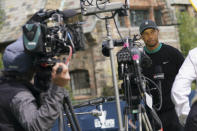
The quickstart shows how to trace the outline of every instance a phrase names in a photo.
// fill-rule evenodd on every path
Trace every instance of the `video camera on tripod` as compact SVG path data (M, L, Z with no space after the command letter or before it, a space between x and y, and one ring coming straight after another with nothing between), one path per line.
M62 11L56 10L40 10L32 16L28 22L23 26L23 38L25 50L29 53L33 55L37 58L37 62L38 64L43 63L52 64L56 63L55 59L50 59L55 56L58 56L62 54L73 53L76 51L84 49L84 42L81 24L79 22L75 23L68 23L68 19L77 15L77 12L73 10L66 10Z
M119 40L114 40L114 46L123 46L123 48L118 52L117 53L118 71L119 80L123 80L124 81L126 78L124 77L128 77L130 82L135 87L130 87L133 89L138 87L140 90L140 92L145 92L145 85L142 79L142 73L141 73L143 68L150 67L150 66L152 63L151 59L142 51L141 51L136 43L137 40L139 40L138 35L134 35L134 38L132 39L126 39L125 41ZM102 46L102 52L104 56L108 56L109 47L107 42L104 42ZM135 95L136 96L140 96L140 93L136 91L132 91L132 93L136 92ZM124 91L125 93L129 91ZM125 83L123 82L123 86Z
M52 67L58 62L63 62L66 64L68 64L71 57L74 52L84 49L84 42L82 28L80 22L73 23L69 23L69 18L76 16L78 13L73 10L66 10L62 11L56 10L40 10L31 17L28 21L23 27L23 44L26 52L30 54L34 57L34 62L36 69L36 73L34 77L34 83L35 87L39 87L39 90L43 91L47 90L50 86L49 86L51 79L51 75ZM78 122L74 113L73 106L72 108L71 102L67 93L65 93L64 98L63 107L70 124L73 131L79 131L81 130ZM64 123L62 119L60 119L64 117L60 117L59 125L60 129L65 128ZM64 60L60 60L59 55L66 55L69 57L64 56ZM61 66L57 69L57 73L60 73L62 70Z
M151 96L146 91L146 82L145 78L142 74L143 67L150 65L151 61L145 54L144 52L140 51L136 44L137 37L135 35L133 39L127 39L125 45L125 40L117 41L113 40L111 36L109 19L114 19L115 26L116 24L114 17L117 13L121 12L125 16L127 11L126 10L130 8L129 0L125 0L125 3L118 3L112 2L111 4L109 0L91 0L93 1L85 0L80 0L81 8L82 15L86 16L93 15L100 19L105 20L106 29L107 33L107 38L106 36L107 41L104 41L102 45L102 53L106 56L110 56L111 67L112 71L113 84L115 91L117 112L119 125L119 131L125 131L122 125L122 121L120 105L118 87L116 78L116 74L114 66L115 66L114 60L113 51L114 46L124 46L121 51L117 53L118 69L119 79L123 81L123 85L125 96L126 101L128 110L126 112L127 115L130 114L133 109L138 109L137 115L140 116L138 120L141 125L138 127L142 127L142 123L139 119L143 118L143 123L146 127L147 131L153 131L148 118L147 119L146 110L141 102L142 101L152 109L151 112L152 115L155 115L155 118L160 125L162 123L158 119L158 117L154 111L152 107L152 101ZM100 17L104 15L97 15L101 13L106 13L110 11L110 14L107 14L102 17ZM128 120L127 123L125 121L125 127L128 131ZM118 32L122 40L122 37L118 30L117 25L116 27Z
M126 105L124 111L126 119L128 119L130 115L134 118L134 122L139 121L141 120L138 120L143 118L143 120L139 123L141 124L142 122L141 129L143 127L151 131L155 129L154 125L153 128L146 113L147 111L147 106L151 115L149 117L151 116L157 122L155 122L157 126L156 127L160 128L161 123L155 111L155 106L152 99L152 95L150 92L150 90L146 85L148 81L144 75L142 73L143 69L150 67L152 63L151 59L147 56L143 50L139 48L139 42L137 42L140 38L136 34L132 39L120 40L113 40L114 46L123 46L123 48L117 52L118 73L119 79L119 80L123 80L122 87L122 89L124 93L124 100L126 101ZM109 47L108 42L104 41L102 45L102 52L104 56L108 56L109 54ZM135 126L131 128L135 129ZM144 117L139 117L139 116L143 116ZM127 122L124 123L128 123L128 120ZM128 124L124 125L127 126ZM158 104L161 105L161 103Z

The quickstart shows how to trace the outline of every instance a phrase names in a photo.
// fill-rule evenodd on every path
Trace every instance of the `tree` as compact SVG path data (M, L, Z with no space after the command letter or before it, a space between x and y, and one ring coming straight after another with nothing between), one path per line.
M3 67L2 56L2 55L0 52L0 69L4 68Z
M194 17L190 16L188 12L182 12L178 14L178 23L180 23L179 30L179 34L181 50L184 56L186 57L190 49L197 47L197 28L196 30L197 19ZM197 87L196 86L195 80L192 84L192 88L193 90Z
M0 6L0 28L1 30L4 20L4 12L1 8Z
M187 56L189 50L195 47L197 47L197 28L196 30L197 19L194 17L190 16L188 12L182 12L178 14L178 23L180 24L179 27L179 32L180 44L182 52L184 56Z
M0 30L1 30L4 19L4 12L1 8L0 6ZM3 67L2 58L2 53L0 51L0 69L4 68Z

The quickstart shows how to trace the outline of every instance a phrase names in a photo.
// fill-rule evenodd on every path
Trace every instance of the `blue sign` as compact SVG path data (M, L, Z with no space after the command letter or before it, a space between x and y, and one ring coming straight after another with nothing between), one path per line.
M118 131L119 127L118 123L118 119L116 105L115 101L111 102L107 102L100 105L94 106L88 106L75 109L75 112L81 128L82 130L83 131ZM59 131L58 128L58 123L57 120L52 130L53 131ZM122 117L125 104L126 103L122 101L120 104L121 106ZM66 121L65 125L66 131L71 131L71 128L69 127L68 126L66 117L65 116ZM89 112L99 112L95 114L101 114L97 116L93 116L92 114L86 114ZM78 113L85 113L79 115Z

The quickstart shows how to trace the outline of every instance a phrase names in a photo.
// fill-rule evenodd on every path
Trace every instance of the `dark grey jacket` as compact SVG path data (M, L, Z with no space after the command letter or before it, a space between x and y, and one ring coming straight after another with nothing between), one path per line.
M9 104L9 108L11 109L8 109L22 127L23 128L27 131L47 131L51 129L54 123L59 116L60 116L62 103L63 103L63 99L66 93L64 88L59 87L52 84L51 85L51 86L47 92L41 94L41 97L42 95L40 106L37 102L37 100L30 90L21 90L13 96L10 103ZM12 84L10 84L10 86L15 86ZM1 121L0 124L2 124Z

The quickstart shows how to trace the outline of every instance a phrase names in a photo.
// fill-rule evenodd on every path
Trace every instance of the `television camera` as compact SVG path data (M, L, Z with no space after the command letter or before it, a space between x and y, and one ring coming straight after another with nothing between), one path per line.
M41 63L52 64L56 63L56 59L52 58L55 56L58 56L62 54L70 54L69 56L76 51L84 49L84 41L81 23L79 22L73 23L69 23L69 18L73 17L77 15L77 12L73 10L66 10L62 11L56 10L40 10L31 17L23 27L23 39L25 50L29 53L36 57L37 59L36 63L39 64Z
M140 48L141 43L137 42L140 38L138 35L134 35L134 36L131 40L131 38L124 40L113 40L114 47L115 46L120 46L124 47L117 52L118 74L119 80L123 80L122 87L122 91L124 94L124 99L126 102L126 106L124 112L128 120L128 116L132 115L134 120L132 121L139 121L139 116L141 113L143 117L144 115L144 122L139 122L145 125L141 126L141 127L146 126L144 127L151 129L149 130L154 130L153 128L161 128L161 122L158 117L155 111L160 109L162 101L161 98L161 94L159 90L159 87L155 84L153 84L157 87L149 87L147 86L149 82L155 83L143 75L143 69L150 67L152 63L151 59L147 56L143 50L143 48ZM109 56L109 42L105 41L102 45L102 52L104 56ZM149 123L147 114L146 113L148 109L149 118L151 115L155 121L155 127L154 126L152 127L151 123ZM155 101L155 99L152 99L153 95L152 96L153 91L158 95L153 96L160 100L159 101Z
M34 62L36 69L36 73L34 77L34 83L35 87L39 87L39 91L46 91L50 87L51 75L52 67L58 62L63 62L66 64L68 64L71 57L74 52L84 49L84 41L81 23L79 22L73 23L69 23L69 19L77 15L77 13L73 10L66 10L62 11L58 10L40 10L31 17L23 27L23 44L26 52L30 54L34 57ZM71 102L67 93L65 93L63 107L70 124L73 131L81 131L80 127L74 112ZM59 129L65 128L64 123L62 119L59 120L60 125ZM61 66L57 69L57 73L60 73L62 70ZM62 61L59 57L60 55L65 55Z

